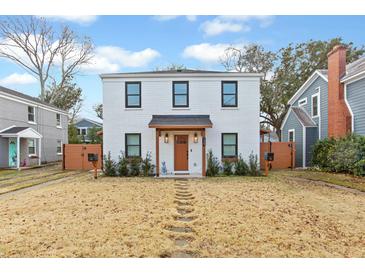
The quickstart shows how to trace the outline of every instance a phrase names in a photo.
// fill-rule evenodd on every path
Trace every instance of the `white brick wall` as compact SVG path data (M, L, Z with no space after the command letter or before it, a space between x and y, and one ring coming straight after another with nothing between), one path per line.
M151 151L153 160L155 162L155 130L147 127L153 115L180 114L198 114L209 115L214 127L206 129L206 150L212 149L215 156L221 159L221 133L238 133L238 151L246 159L251 152L259 156L259 88L260 80L258 76L252 76L248 74L237 74L222 77L212 76L207 77L201 76L180 77L174 76L170 77L136 78L103 78L104 126L103 124L104 153L111 152L113 158L116 160L121 150L125 151L125 133L141 133L142 143L142 157L146 155L147 151ZM189 108L175 110L172 106L172 81L181 81L183 80L189 81ZM231 80L238 81L238 107L231 109L222 109L221 104L221 80L227 81ZM125 81L141 81L142 103L142 109L125 109ZM197 145L193 143L194 130L189 134L189 173L201 173L201 137ZM166 160L168 171L173 171L173 132L169 132L170 140L168 144L163 143L163 137L160 141L160 162Z

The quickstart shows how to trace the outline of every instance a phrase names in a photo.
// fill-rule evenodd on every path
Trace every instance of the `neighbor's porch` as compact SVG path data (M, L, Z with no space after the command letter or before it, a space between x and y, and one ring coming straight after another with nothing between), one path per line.
M1 130L0 133L0 137L1 141L0 144L1 148L0 163L0 167L5 168L20 169L37 165L41 165L41 155L42 135L35 130L31 128L27 127L21 127L13 126L8 128Z
M206 128L212 128L212 123L208 115L153 115L152 119L149 124L149 128L155 128L155 134L156 138L155 142L156 148L155 163L156 161L156 177L175 177L184 176L189 177L206 176Z

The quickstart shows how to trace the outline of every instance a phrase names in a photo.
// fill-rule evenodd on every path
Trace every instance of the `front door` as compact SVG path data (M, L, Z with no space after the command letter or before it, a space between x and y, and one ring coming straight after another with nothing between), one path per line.
M15 138L9 138L9 167L15 167L17 164L17 139Z
M175 171L188 171L188 153L189 155L188 148L188 135L175 135L174 142L174 167Z

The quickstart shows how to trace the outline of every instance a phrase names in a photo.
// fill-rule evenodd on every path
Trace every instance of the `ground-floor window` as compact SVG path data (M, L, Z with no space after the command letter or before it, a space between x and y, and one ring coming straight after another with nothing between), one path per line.
M61 140L57 140L57 154L62 154L62 141Z
M222 157L224 158L228 158L237 157L237 137L238 137L237 133L222 133Z
M137 133L129 133L125 134L125 152L127 157L140 157L141 155L141 134Z
M288 141L291 142L295 142L295 131L294 129L290 129L288 132Z
M36 148L35 139L28 139L28 153L29 155L33 155L36 154Z

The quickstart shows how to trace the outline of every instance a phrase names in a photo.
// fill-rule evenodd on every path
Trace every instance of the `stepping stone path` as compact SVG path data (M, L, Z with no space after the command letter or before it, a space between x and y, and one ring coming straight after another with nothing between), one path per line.
M182 224L179 226L170 226L165 229L180 235L172 238L177 248L178 249L168 256L174 258L191 258L196 257L196 254L188 250L189 244L193 239L193 237L188 235L194 232L192 228L187 225L188 223L193 221L196 217L186 216L187 215L194 211L193 202L195 198L189 190L188 179L176 179L174 184L175 188L175 200L176 208L178 215L174 217L175 221ZM190 233L187 235L185 234Z

